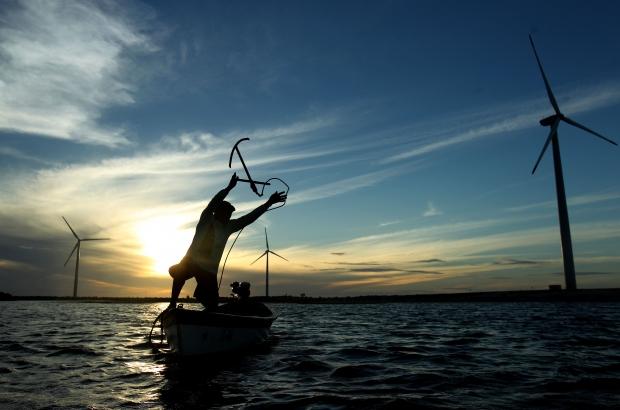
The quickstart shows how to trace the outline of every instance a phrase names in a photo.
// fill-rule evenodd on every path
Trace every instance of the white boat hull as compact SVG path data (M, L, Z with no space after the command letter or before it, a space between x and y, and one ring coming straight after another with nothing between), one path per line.
M247 349L264 342L269 338L271 324L275 318L272 314L267 317L249 316L180 309L173 309L162 318L164 330L171 351L183 356L189 356L233 352Z
M266 341L270 333L268 329L226 328L192 325L179 325L172 327L166 328L166 334L171 350L183 355L196 355L229 352L243 350Z

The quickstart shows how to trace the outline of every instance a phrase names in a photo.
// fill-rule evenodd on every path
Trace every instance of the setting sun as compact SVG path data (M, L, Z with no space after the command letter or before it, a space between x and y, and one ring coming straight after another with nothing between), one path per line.
M183 230L182 227L185 222L184 218L176 216L163 216L146 220L141 222L137 225L136 230L139 239L142 244L142 250L143 254L152 260L151 270L158 274L167 274L168 270L170 266L179 262L185 253L192 239L192 231L188 229Z

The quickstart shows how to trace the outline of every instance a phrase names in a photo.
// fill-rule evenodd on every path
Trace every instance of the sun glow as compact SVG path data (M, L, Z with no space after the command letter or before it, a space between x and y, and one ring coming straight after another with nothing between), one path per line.
M184 229L180 228L187 222L184 218L173 216L164 216L146 220L138 224L136 228L137 234L142 244L142 250L144 255L152 259L153 263L152 268L153 272L160 274L167 274L170 266L179 262L185 253L192 239L192 229Z

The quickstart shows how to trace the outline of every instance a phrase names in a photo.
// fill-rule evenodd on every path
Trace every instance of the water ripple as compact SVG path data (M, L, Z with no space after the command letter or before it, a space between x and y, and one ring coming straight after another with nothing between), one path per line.
M240 408L380 408L477 408L616 408L620 389L620 309L618 304L574 303L396 304L376 305L275 305L281 317L274 323L271 341L247 355L180 360L152 350L145 339L153 319L166 304L112 304L57 302L1 302L3 337L0 343L0 408L174 408L211 407Z

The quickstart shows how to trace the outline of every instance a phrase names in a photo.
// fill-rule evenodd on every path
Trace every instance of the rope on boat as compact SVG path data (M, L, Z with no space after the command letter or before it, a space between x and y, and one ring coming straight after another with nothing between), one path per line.
M148 336L148 342L151 347L151 348L159 350L159 347L163 346L164 336L163 327L163 323L161 320L162 315L167 311L165 310L161 312L160 312L154 321ZM158 321L160 322L160 342L157 346L152 340L152 337L153 331Z

